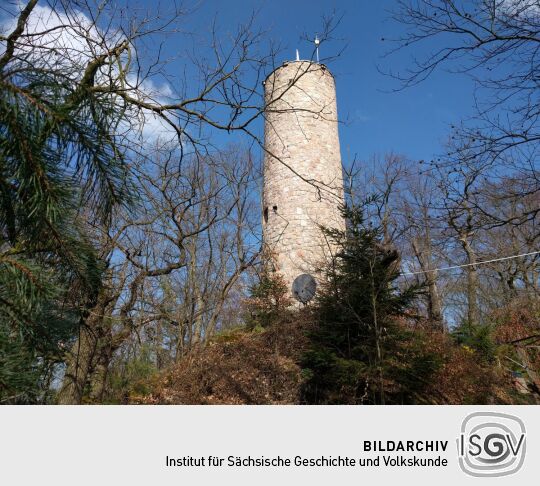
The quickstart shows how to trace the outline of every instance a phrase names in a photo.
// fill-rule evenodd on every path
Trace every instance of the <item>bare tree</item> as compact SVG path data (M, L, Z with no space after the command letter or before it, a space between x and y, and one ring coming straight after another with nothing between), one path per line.
M141 192L140 210L134 214L128 213L112 228L95 227L108 250L109 278L103 288L98 305L91 309L77 341L73 346L59 399L61 403L80 403L85 397L97 401L102 400L107 382L107 373L114 355L122 348L145 335L153 341L156 361L167 362L180 358L189 350L207 341L221 325L222 314L245 270L256 262L261 244L253 237L258 223L258 199L255 191L256 173L250 151L235 149L212 156L183 158L158 154L139 175Z
M476 85L476 117L454 128L453 138L456 142L447 159L439 162L449 167L467 160L480 159L491 162L490 177L495 179L511 172L524 182L518 193L510 194L506 191L508 197L538 193L540 189L538 173L538 144L540 140L539 107L539 67L536 54L540 43L540 3L536 0L424 0L416 1L400 0L392 18L407 28L404 36L391 40L396 43L389 55L398 50L411 49L420 44L431 43L437 46L427 56L414 59L411 67L403 73L389 73L398 78L404 88L422 82L438 68L447 68L450 72L471 75ZM479 210L486 212L493 224L518 224L522 221L537 218L539 211L538 206L516 214L509 219L480 206Z
M439 273L437 267L443 261L438 256L441 239L440 222L436 208L439 204L439 197L440 193L432 177L410 170L404 182L404 187L401 193L401 203L399 208L407 229L403 239L403 245L415 260L419 266L417 272L415 265L411 267L412 271L427 288L426 300L427 314L428 319L438 328L445 328L443 316L443 304L440 291Z

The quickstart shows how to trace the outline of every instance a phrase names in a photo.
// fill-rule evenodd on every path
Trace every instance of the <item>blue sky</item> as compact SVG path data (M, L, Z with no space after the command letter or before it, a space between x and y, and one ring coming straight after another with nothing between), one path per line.
M255 8L258 12L257 24L264 29L269 29L269 37L285 46L281 61L294 58L296 47L308 57L308 48L300 40L304 33L314 33L320 28L322 15L331 13L334 8L344 17L334 36L344 39L322 47L321 57L337 51L346 43L347 47L339 59L331 63L330 68L336 77L339 118L345 122L340 128L341 147L344 163L356 154L360 160L366 160L372 155L393 151L415 159L430 159L436 154L443 152L443 145L449 131L449 126L472 113L473 85L468 77L439 71L419 86L398 92L391 91L399 86L394 80L381 74L376 67L397 69L410 65L410 54L421 55L438 46L425 46L422 51L401 52L388 59L382 57L389 47L389 43L380 39L394 37L399 34L401 27L389 20L389 12L397 3L393 0L347 0L332 2L317 0L262 0L258 1L238 0L205 0L191 17L197 28L208 28L211 18L215 16L224 31L233 30L239 21L245 20Z
M392 151L417 160L429 160L444 150L444 145L450 126L471 115L473 111L473 82L466 76L438 71L418 86L403 91L393 92L399 86L396 81L380 73L377 68L399 70L411 65L411 55L420 57L437 48L437 44L419 47L412 51L399 52L388 58L383 57L390 47L390 42L381 40L399 36L402 27L390 20L390 11L397 6L396 0L342 0L334 2L315 0L186 0L188 5L197 5L194 11L184 22L185 30L208 40L211 22L215 18L224 37L257 11L256 26L268 32L267 37L281 44L284 48L279 62L294 59L296 47L300 49L301 57L309 57L312 51L301 38L306 33L314 36L320 28L322 17L331 13L335 9L343 18L334 36L342 39L321 46L321 58L330 55L347 46L340 58L328 64L336 79L338 108L341 122L340 135L343 163L347 164L355 155L361 160ZM171 36L167 41L163 57L179 56L189 46L192 37ZM162 7L165 11L172 6L172 0L138 0L129 6L141 5L153 12ZM174 61L167 68L171 74L184 72L185 67L189 71L190 61ZM221 132L216 138L217 144L227 144L227 135ZM157 43L149 47L148 58L153 58ZM258 122L255 127L258 136L262 136L262 123ZM205 55L204 49L195 41L201 56Z

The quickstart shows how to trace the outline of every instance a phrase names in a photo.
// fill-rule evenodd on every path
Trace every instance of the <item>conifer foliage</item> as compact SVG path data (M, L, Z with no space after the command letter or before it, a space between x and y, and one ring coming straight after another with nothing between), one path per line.
M317 327L310 333L311 349L305 354L303 365L307 380L305 391L305 400L310 403L399 403L411 401L438 365L435 357L414 344L414 334L399 322L406 318L411 318L411 307L421 288L417 286L398 287L397 280L399 273L399 255L396 250L384 246L380 228L369 226L364 219L362 207L353 206L342 209L348 224L346 231L323 229L338 249L330 265L324 269L325 279L312 313Z
M286 318L290 312L290 308L292 304L292 299L288 296L289 290L282 276L267 266L262 271L257 282L250 287L250 296L246 302L247 315L245 320L248 328L266 328Z
M110 95L100 94L92 88L100 67L110 64L120 51L96 57L84 66L76 66L50 49L39 52L29 44L32 40L25 29L37 1L33 0L20 13L15 29L7 36L0 59L0 371L0 401L34 401L39 381L50 375L51 367L59 358L86 310L90 307L98 292L103 267L80 220L80 213L86 211L94 213L96 221L108 218L114 206L127 200L128 179L120 142L113 133L122 119L122 108Z

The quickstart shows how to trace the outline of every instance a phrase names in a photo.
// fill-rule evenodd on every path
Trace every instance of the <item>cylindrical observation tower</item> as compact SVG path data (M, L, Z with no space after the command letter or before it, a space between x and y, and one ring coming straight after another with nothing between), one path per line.
M343 185L338 126L335 84L333 76L323 64L309 61L295 61L285 63L270 74L264 82L266 107L265 114L265 142L263 208L263 240L265 250L275 264L275 270L282 274L293 295L302 301L292 286L296 278L304 274L303 286L306 282L306 274L311 275L317 280L316 270L333 251L333 245L321 234L320 225L343 229L345 224L339 209L343 201Z

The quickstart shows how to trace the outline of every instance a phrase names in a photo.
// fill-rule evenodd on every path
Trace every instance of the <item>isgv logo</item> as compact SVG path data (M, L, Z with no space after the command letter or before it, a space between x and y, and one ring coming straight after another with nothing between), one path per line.
M508 414L493 412L476 412L467 416L462 423L460 436L457 440L459 463L462 470L468 475L478 477L497 477L509 475L517 472L522 466L525 458L526 448L526 433L523 421L517 417Z

